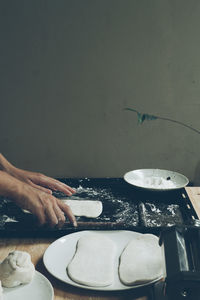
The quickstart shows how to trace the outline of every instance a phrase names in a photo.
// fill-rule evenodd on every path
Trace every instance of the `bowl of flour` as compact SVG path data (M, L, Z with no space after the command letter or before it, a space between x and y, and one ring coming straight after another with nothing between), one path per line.
M173 171L158 169L137 169L139 170L135 170L127 172L124 176L124 180L130 184L136 187L147 189L155 191L164 191L180 189L188 185L189 181L187 177L179 173Z

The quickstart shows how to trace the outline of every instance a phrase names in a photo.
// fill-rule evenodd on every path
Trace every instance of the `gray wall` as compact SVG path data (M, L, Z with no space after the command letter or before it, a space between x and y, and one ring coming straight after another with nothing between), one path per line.
M200 160L200 135L178 125L163 121L144 122L140 127L137 123L137 117L134 113L123 111L124 107L132 107L140 111L167 117L181 121L200 129L199 113L200 95L200 0L59 0L37 1L33 0L1 1L0 6L0 131L0 151L13 163L19 167L45 173L51 176L68 177L102 177L106 176L121 177L126 171L139 168L165 168L183 173L193 181L200 181L197 177Z

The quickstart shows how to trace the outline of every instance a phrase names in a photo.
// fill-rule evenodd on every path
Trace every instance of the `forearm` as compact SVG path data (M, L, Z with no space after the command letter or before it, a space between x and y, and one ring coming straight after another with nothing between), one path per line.
M14 166L6 160L6 159L0 152L0 170L3 171L7 172L7 173L11 174L13 169L14 169Z
M23 189L24 183L10 175L6 172L4 171L0 171L0 196L3 196L8 197L12 199L16 199L20 197L23 193Z

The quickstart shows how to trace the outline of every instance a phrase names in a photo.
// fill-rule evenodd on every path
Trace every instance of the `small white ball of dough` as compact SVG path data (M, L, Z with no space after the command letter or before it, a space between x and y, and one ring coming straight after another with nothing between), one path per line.
M35 273L35 268L32 262L31 261L31 257L29 253L22 251L14 251L10 253L9 254L0 265L0 279L2 283L2 286L7 287L14 287L23 284L29 283L32 279Z

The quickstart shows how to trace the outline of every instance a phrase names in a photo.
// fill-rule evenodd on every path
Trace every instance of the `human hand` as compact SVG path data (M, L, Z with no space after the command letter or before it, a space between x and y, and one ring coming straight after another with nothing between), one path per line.
M65 204L60 200L54 197L54 196L36 188L12 176L6 172L0 170L0 195L7 197L11 199L19 206L23 209L29 210L32 213L37 217L41 225L47 223L51 226L55 226L62 227L65 221L65 215L69 218L70 222L75 226L77 226L76 220L69 206Z
M76 219L71 210L70 207L52 195L45 192L28 184L24 183L23 188L20 195L15 197L16 204L23 208L28 210L35 215L38 219L41 225L48 223L53 228L56 224L60 229L64 224L66 219L65 216L66 215L72 224L76 227L77 225Z
M67 185L57 180L40 173L32 172L24 170L17 168L13 165L0 153L0 169L14 177L26 183L31 185L31 186L43 191L49 194L52 194L52 191L59 191L64 193L69 196L76 192L76 191Z
M18 205L27 209L35 215L36 215L41 225L48 223L52 228L56 225L61 228L65 222L65 214L70 221L75 227L77 226L76 219L71 210L70 207L52 195L26 184L23 190L23 196L18 198L16 202Z
M68 196L70 196L76 192L76 191L69 186L57 180L40 173L32 172L13 167L11 172L10 173L11 175L20 180L30 185L35 188L45 192L52 195L52 191L58 191L62 192Z

